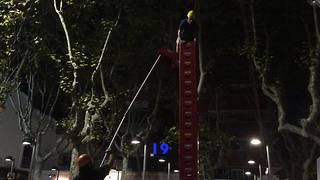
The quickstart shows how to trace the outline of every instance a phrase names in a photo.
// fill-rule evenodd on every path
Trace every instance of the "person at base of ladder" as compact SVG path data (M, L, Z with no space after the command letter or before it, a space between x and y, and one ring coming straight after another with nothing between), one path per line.
M195 33L196 27L194 20L194 11L192 10L190 10L187 15L187 18L182 20L180 23L178 31L178 36L176 42L176 51L178 54L179 45L180 43L184 43L189 41L193 41L195 37Z
M72 180L104 180L104 179L109 173L114 161L114 160L110 150L108 153L109 154L108 161L106 164L101 167L97 168L94 168L93 165L93 161L90 155L86 154L83 154L79 156L77 160L77 164L79 168L79 174Z

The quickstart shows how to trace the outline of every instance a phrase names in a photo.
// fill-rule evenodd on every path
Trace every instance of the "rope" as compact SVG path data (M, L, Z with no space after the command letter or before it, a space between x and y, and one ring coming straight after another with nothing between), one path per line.
M107 152L110 150L116 136L121 127L122 123L124 122L125 118L131 107L135 101L140 92L146 81L150 75L154 68L161 56L162 55L159 55L156 60L152 67L151 68L149 72L144 80L141 85L131 102L123 116L117 129L107 149L101 162L100 167L102 166L107 156Z

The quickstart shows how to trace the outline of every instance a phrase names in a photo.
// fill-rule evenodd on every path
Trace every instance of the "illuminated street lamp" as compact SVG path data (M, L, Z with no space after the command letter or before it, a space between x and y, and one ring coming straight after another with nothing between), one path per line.
M57 167L53 167L51 170L51 171L55 172L57 173L55 173L57 178L55 179L58 180L59 178L59 169Z
M245 175L250 176L251 174L251 172L250 171L246 171L245 174Z
M269 180L273 179L272 178L271 164L270 160L270 156L269 149L268 145L265 146L266 150L267 159L268 167L269 172L268 170L268 172ZM260 140L256 138L252 138L250 142L250 144L257 146L261 144L261 141ZM260 180L261 178L261 166L259 166Z
M141 142L137 139L133 139L131 142L131 144L140 144Z
M31 146L32 150L31 160L29 169L28 180L31 180L31 177L33 168L35 153L35 142L36 144L35 140L30 137L26 136L28 137L25 137L22 141L22 145L27 146Z
M23 141L22 144L25 145L31 145L31 143L27 141Z
M261 166L259 163L259 180L262 180L262 174L261 170ZM248 164L253 165L256 163L254 160L250 160L249 159ZM254 175L254 180L256 180L256 175Z
M144 144L144 148L143 163L143 167L142 176L142 180L145 180L146 164L146 158L147 150L147 146L148 145ZM137 145L141 143L141 141L135 138L135 140L134 138L131 142L131 144Z
M170 180L171 164L169 161L167 164L167 180ZM159 158L158 161L161 163L163 163L167 161L163 158Z
M31 138L27 137L25 137L22 142L23 145L31 145L32 143L30 142L32 142Z
M252 138L250 142L252 145L260 145L261 143L261 141L260 140L256 138Z
M7 156L4 160L7 162L13 162L14 160L12 156Z
M248 164L252 165L256 163L255 162L254 160L250 160L249 159Z
M13 173L14 161L15 161L13 157L11 156L7 156L7 158L6 156L4 160L7 162L10 162L11 164L10 173L8 175L9 178L13 178Z

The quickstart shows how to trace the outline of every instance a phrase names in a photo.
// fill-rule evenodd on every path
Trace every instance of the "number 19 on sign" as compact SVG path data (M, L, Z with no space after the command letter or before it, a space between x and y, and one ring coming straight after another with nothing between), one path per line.
M159 155L158 150L160 150L160 155L164 155L168 154L169 149L170 149L168 144L162 143L164 144L161 144L153 143L153 155L158 155L158 153Z

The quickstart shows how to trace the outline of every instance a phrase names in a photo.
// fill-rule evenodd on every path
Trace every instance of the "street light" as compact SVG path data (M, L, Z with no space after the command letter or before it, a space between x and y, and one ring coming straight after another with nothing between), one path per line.
M255 162L254 160L250 160L249 159L248 164L252 165L256 163Z
M32 144L28 141L23 141L22 144L25 145L30 145Z
M31 180L32 171L33 167L35 152L35 143L37 142L33 141L33 139L29 137L25 137L22 142L22 145L29 146L31 146L32 150L31 160L30 165L28 177L28 180Z
M31 145L32 143L32 142L31 138L27 137L25 137L22 142L23 145Z
M167 180L170 180L171 164L169 161L167 164ZM167 161L163 158L159 158L158 161L161 163L163 163Z
M252 138L250 142L252 145L260 145L261 143L261 141L260 140L256 138Z
M147 150L147 146L148 145L144 144L144 148L143 163L143 169L142 176L142 180L145 180L146 164L146 158ZM131 144L137 145L141 143L141 141L137 139L133 139L131 142Z
M134 138L131 142L131 144L135 144L134 145L142 143L139 141L141 140L135 139Z
M270 156L269 149L268 145L265 146L266 150L267 159L268 167L268 174L269 180L272 180L272 174L271 167ZM261 141L260 140L256 138L252 138L250 142L251 144L256 146L261 144ZM260 180L261 178L261 166L259 166Z
M7 156L7 158L6 156L4 160L7 162L10 162L11 163L10 174L8 174L8 177L13 178L13 171L14 163L15 159L11 156Z
M7 156L4 160L7 162L13 162L14 160L12 156Z
M259 165L259 180L262 180L261 167L260 162ZM254 160L250 160L249 159L248 164L253 165L255 164L255 161ZM254 175L254 180L256 180L256 175Z
M53 167L51 170L51 171L56 172L56 180L60 179L59 178L59 169L57 167Z

